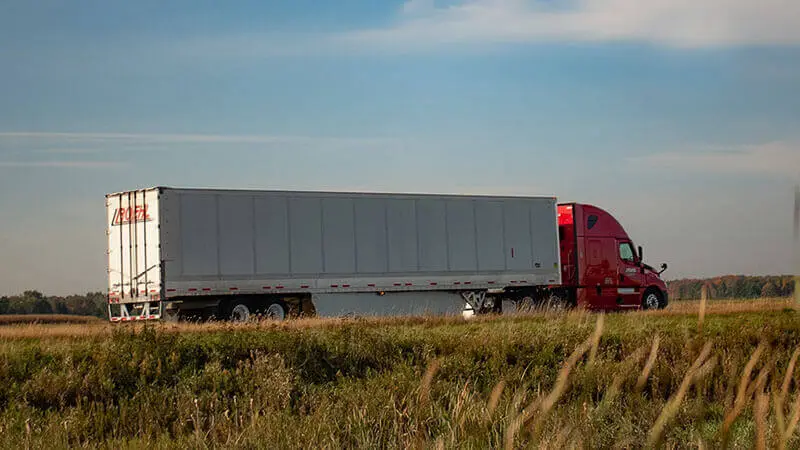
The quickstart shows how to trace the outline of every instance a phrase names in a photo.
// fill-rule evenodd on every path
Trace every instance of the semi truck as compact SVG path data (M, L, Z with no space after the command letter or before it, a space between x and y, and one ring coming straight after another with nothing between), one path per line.
M637 248L615 216L593 204L557 203L556 197L244 190L155 187L107 194L108 316L112 322L190 318L246 321L258 316L278 320L301 316L459 314L468 317L479 314L510 314L546 304L604 310L665 308L668 301L667 287L660 277L667 264L658 271L644 262L642 247Z

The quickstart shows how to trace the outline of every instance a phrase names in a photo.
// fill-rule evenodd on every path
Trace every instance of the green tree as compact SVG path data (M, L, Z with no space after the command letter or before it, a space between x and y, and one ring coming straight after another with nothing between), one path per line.
M39 299L34 301L30 311L35 314L53 314L53 309L49 301L45 299Z
M55 298L51 300L53 304L53 309L56 314L69 314L70 312L69 308L66 302L63 298Z
M780 289L771 281L764 285L761 291L761 297L776 297L780 296Z

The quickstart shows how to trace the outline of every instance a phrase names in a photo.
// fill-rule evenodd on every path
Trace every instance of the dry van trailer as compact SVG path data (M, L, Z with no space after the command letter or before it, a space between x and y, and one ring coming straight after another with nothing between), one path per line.
M110 321L163 319L179 313L245 319L256 312L283 319L290 311L335 316L349 314L379 315L480 312L501 308L491 292L521 292L561 284L561 271L556 198L552 197L516 197L414 194L154 188L106 194L108 249L108 289Z

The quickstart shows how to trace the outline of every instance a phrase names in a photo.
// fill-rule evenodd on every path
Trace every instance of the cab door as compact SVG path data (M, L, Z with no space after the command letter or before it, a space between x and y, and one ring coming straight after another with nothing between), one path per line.
M615 280L617 272L617 254L615 238L600 237L585 240L586 250L585 269L582 276L581 283L584 287L584 300L594 308L605 309L613 309L617 307L615 301L617 297L617 284Z
M618 258L618 271L617 278L618 286L617 290L618 298L621 299L621 305L626 306L638 306L641 302L642 276L640 264L632 243L627 240L617 240Z

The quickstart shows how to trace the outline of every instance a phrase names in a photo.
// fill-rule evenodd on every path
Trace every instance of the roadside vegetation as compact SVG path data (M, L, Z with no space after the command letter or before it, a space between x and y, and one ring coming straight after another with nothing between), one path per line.
M580 311L464 321L456 318L425 318L321 320L314 319L262 324L56 325L9 325L0 327L0 447L59 448L69 447L154 448L523 448L647 448L797 448L800 417L800 377L797 370L800 341L800 314L788 300L719 303L677 302L664 311L600 315Z
M699 279L680 279L667 282L671 300L697 300L701 298L704 288L710 299L746 299L784 297L791 297L794 292L795 281L792 275L767 276L727 275L713 278Z
M105 320L95 316L83 316L63 314L20 314L16 315L0 315L0 325L29 324L93 324L105 323Z

